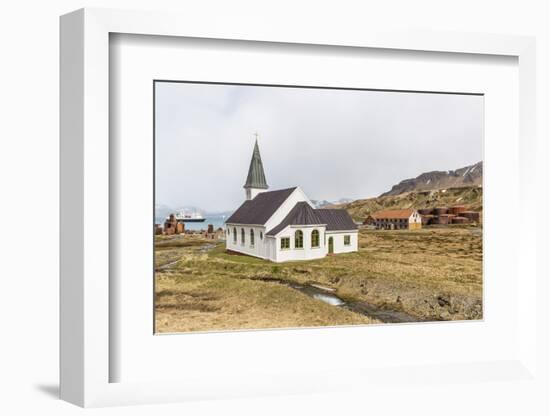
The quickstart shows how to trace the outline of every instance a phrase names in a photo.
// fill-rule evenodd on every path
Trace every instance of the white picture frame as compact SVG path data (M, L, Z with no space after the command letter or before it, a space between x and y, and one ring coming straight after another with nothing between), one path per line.
M110 172L113 168L109 155L109 35L115 33L314 45L329 45L336 47L375 48L446 53L501 55L518 58L519 72L519 183L520 209L517 246L517 273L521 272L517 296L518 345L514 355L505 360L464 363L418 364L416 376L422 380L431 379L444 368L453 377L477 383L483 378L522 380L536 375L536 324L533 318L536 314L535 230L526 223L525 213L534 202L535 137L535 43L533 38L503 35L451 33L377 32L366 29L352 35L327 31L307 33L282 29L275 23L238 31L230 22L221 21L206 26L204 20L175 14L93 9L83 9L64 16L61 20L61 292L60 320L61 398L82 407L181 401L201 398L240 397L268 394L323 392L347 388L340 380L347 378L365 386L396 375L406 378L407 370L382 368L365 371L346 368L333 370L332 377L320 379L317 374L271 374L263 379L240 379L230 374L222 374L214 381L198 374L176 381L111 382L110 366L117 357L110 348L110 286L109 277L112 264L109 251L110 197ZM474 375L480 372L485 376L480 378ZM411 335L417 330L410 326Z

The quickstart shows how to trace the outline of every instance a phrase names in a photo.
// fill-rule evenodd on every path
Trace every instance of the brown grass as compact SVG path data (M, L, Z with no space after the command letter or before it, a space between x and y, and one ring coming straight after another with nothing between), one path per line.
M156 332L178 332L293 327L314 327L318 326L362 324L377 322L366 317L349 311L331 306L278 283L249 280L225 275L213 275L206 273L181 274L177 272L162 273L157 279L156 308Z
M464 205L469 210L478 211L482 211L483 188L476 186L464 187L449 188L445 190L430 190L405 192L398 195L385 196L359 200L336 206L346 209L354 219L362 221L369 215L375 212L385 209L416 208L414 209L429 208L434 208L440 206Z
M459 319L480 319L482 315L482 241L480 228L458 227L408 231L384 231L360 230L359 253L342 254L313 261L276 264L271 262L246 256L236 256L225 253L223 242L218 242L215 248L206 252L203 245L213 242L189 235L171 239L158 239L155 262L157 267L178 261L165 269L156 272L156 332L170 332L265 328L325 326L373 323L377 321L345 309L329 305L279 283L257 280L258 277L273 277L282 280L305 283L316 283L333 288L338 296L351 301L365 301L380 307L403 311L424 320Z

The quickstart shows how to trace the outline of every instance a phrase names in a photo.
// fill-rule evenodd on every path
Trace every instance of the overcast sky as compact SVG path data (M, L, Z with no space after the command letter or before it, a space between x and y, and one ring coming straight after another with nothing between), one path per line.
M156 203L173 207L194 206L209 212L231 211L241 204L245 195L243 188L253 148L255 131L259 133L259 144L267 181L271 190L299 185L311 199L320 200L356 199L377 196L398 182L432 170L453 170L482 160L483 120L483 97L460 95L270 87L213 85L156 82Z

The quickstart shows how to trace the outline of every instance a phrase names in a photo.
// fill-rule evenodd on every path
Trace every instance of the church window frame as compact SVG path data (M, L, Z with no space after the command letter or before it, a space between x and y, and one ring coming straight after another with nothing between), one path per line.
M281 250L289 250L290 248L290 237L281 237L280 242L280 246Z
M313 229L311 235L311 247L314 248L319 248L320 246L320 234L318 229Z
M295 243L294 246L295 249L303 249L304 247L303 231L301 230L296 230L294 234Z

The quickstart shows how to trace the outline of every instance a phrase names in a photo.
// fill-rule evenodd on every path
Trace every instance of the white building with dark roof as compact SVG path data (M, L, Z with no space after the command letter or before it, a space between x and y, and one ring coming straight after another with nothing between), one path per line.
M245 185L246 200L242 204L226 221L226 250L237 252L277 262L318 259L330 254L354 252L358 250L358 227L345 209L316 209L300 187L269 191L257 142L256 140Z

